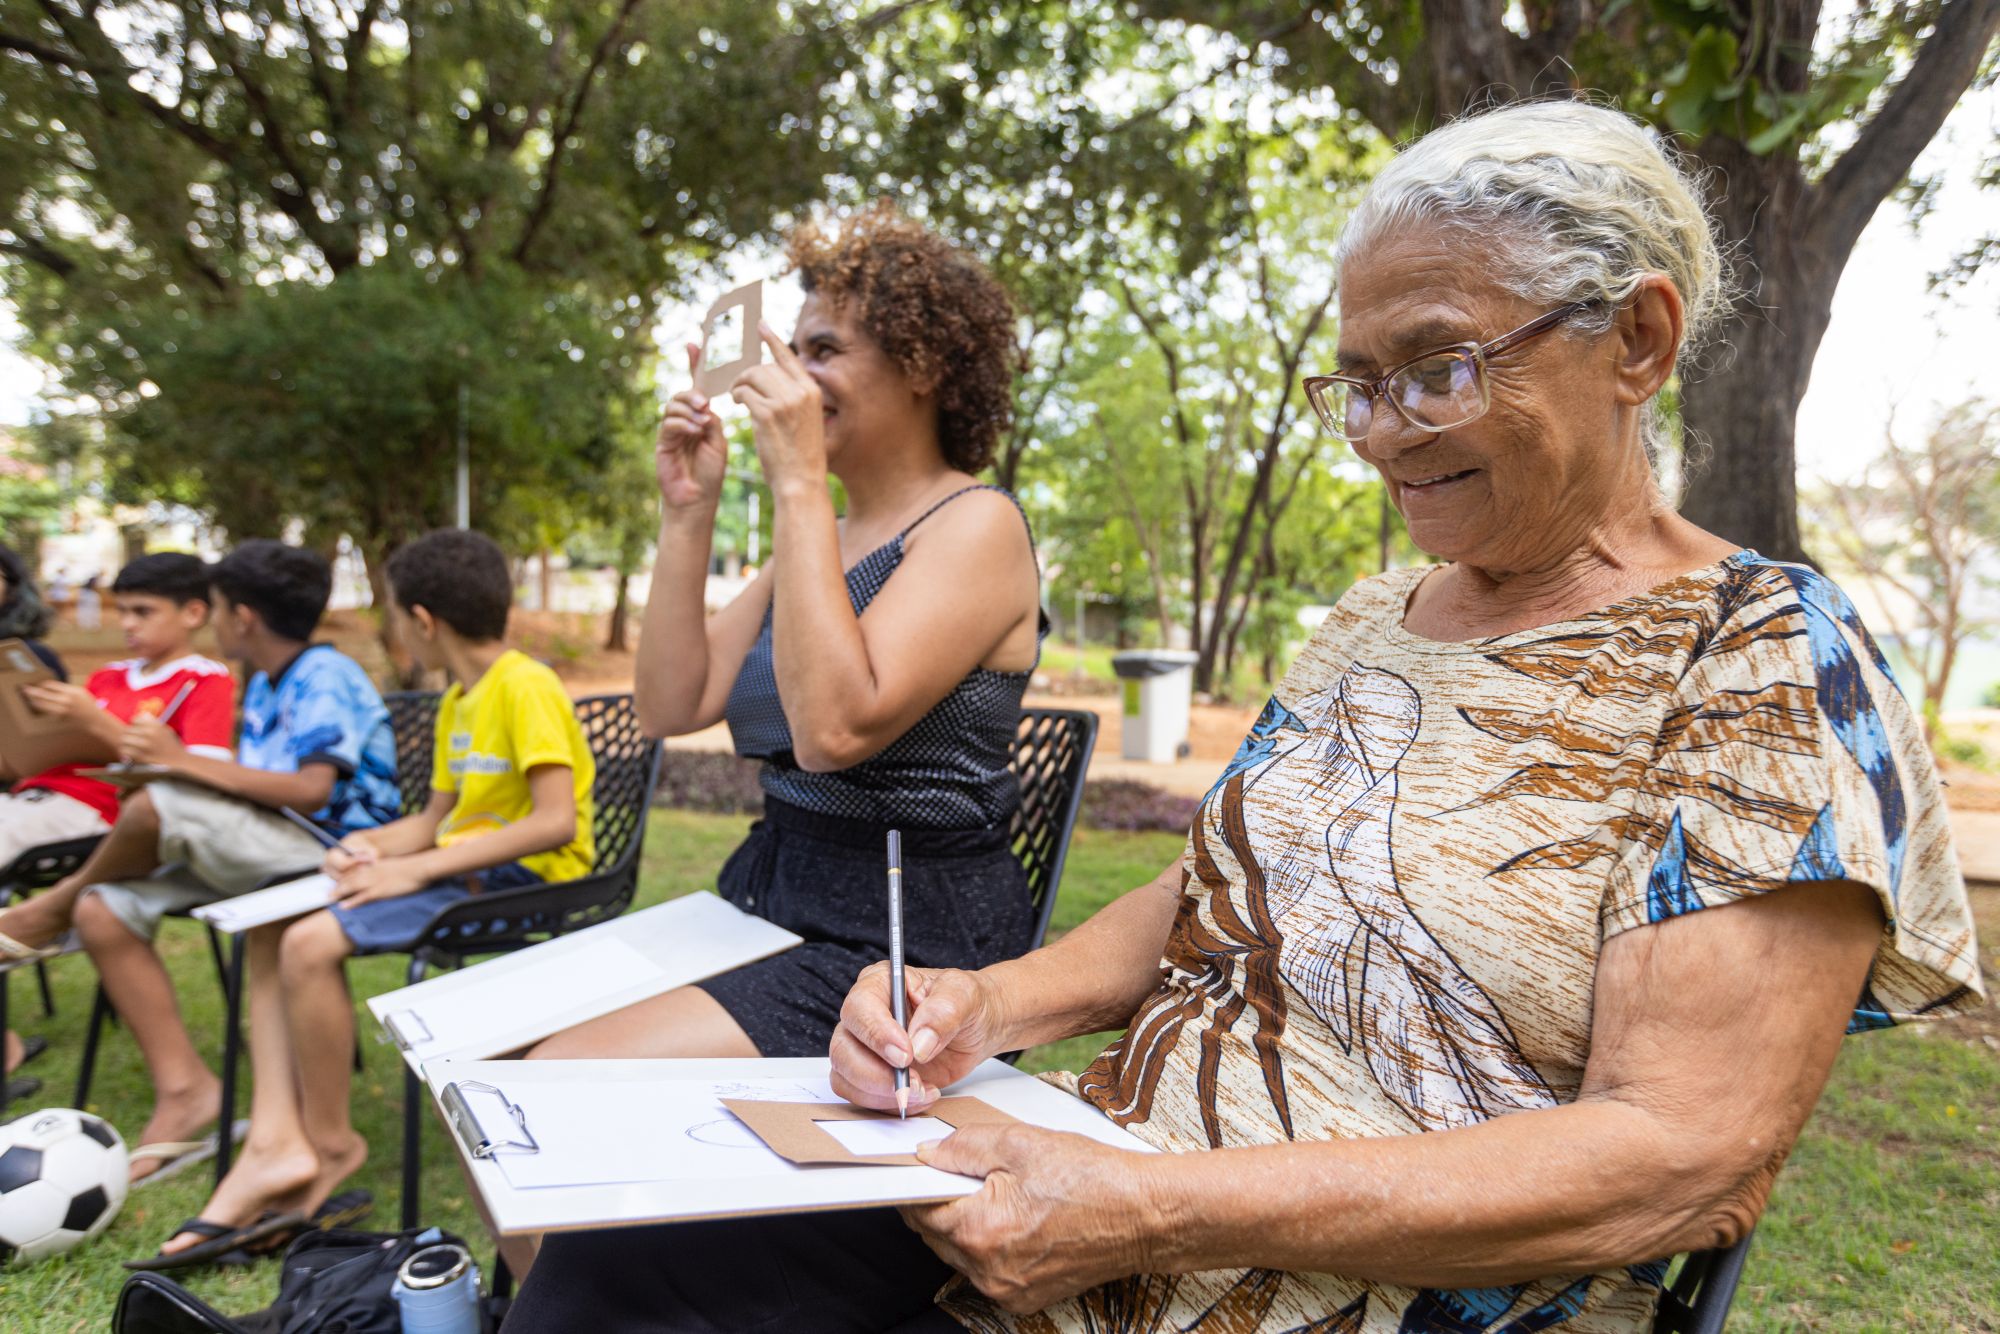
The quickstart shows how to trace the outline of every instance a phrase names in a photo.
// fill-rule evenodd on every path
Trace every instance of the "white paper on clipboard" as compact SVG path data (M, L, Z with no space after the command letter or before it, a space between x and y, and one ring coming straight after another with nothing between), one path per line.
M735 907L709 892L699 892L369 999L368 1008L400 1048L412 1070L436 1059L483 1059L517 1051L555 1033L648 998L777 953L800 942L797 935Z

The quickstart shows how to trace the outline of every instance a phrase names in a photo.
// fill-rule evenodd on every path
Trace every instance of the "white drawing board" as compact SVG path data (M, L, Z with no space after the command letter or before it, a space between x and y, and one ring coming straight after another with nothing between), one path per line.
M312 874L260 890L196 907L192 915L226 934L239 934L252 928L290 919L328 906L334 901L336 888L332 878L323 874Z
M799 936L725 902L712 892L698 892L515 952L368 999L369 1010L401 1049L412 1070L438 1059L478 1060L515 1052L557 1032L637 1002L769 956L799 943Z
M849 1209L955 1198L977 1191L980 1181L922 1166L797 1166L769 1150L719 1103L721 1097L839 1103L828 1085L825 1058L766 1060L433 1061L423 1069L435 1100L453 1086L482 1085L498 1092L467 1097L477 1125L450 1138L495 1230L507 1235L751 1215ZM978 1098L1024 1122L1082 1134L1117 1148L1154 1152L1090 1105L997 1060L987 1062L947 1093ZM461 1136L503 1138L522 1129L540 1146L536 1152L475 1157ZM508 1104L521 1110L520 1124L507 1115Z

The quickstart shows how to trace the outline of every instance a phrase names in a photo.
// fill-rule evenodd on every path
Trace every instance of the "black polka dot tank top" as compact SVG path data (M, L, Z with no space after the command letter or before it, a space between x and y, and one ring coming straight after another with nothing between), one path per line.
M737 754L763 759L759 782L766 795L819 814L911 828L982 829L1005 825L1018 805L1018 789L1008 761L1030 672L999 672L977 667L904 734L871 758L839 771L813 774L796 766L790 731L780 703L773 657L773 611L767 607L761 629L733 684L725 712ZM1004 488L975 485L943 498L888 542L865 555L845 574L850 603L858 617L900 567L908 534L951 501L977 490L997 490L1021 506Z

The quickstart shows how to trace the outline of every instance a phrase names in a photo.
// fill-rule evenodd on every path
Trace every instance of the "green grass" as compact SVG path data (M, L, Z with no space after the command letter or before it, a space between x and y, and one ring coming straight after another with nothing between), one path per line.
M1994 1330L2000 1322L2000 1120L2000 1054L1978 1042L1895 1030L1850 1042L1757 1235L1731 1329L1754 1331ZM88 1247L35 1267L0 1271L0 1330L21 1334L103 1330L124 1277L119 1260L149 1252L206 1199L210 1180L198 1171L133 1194L111 1231ZM1178 836L1084 831L1074 840L1054 929L1068 930L1118 894L1155 876L1181 849ZM642 906L708 885L749 824L747 818L664 811L653 815L640 897ZM401 1068L390 1050L369 1040L355 1101L356 1123L378 1150L356 1181L377 1198L376 1228L393 1227L397 1214ZM67 1104L93 978L83 961L70 959L53 968L59 1014L44 1021L25 977L16 977L11 994L17 1028L50 1036L53 1049L32 1067L49 1085L31 1106ZM112 1030L102 1050L92 1109L110 1118L131 1142L149 1109L149 1093L136 1052L122 1030ZM165 944L193 1031L213 1054L219 1045L220 1003L200 935L187 923L170 923ZM484 1243L454 1160L427 1118L425 1218ZM183 1280L214 1306L234 1314L260 1308L275 1294L276 1266L199 1272ZM1027 1069L1079 1068L1098 1052L1109 1034L1040 1047L1023 1061ZM364 960L352 970L358 996L389 989L399 982L400 960Z

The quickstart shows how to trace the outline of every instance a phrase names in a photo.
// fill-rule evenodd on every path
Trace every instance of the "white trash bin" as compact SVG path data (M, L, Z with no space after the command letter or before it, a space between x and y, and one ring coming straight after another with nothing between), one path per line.
M1136 650L1113 654L1112 667L1122 684L1121 755L1124 759L1171 764L1185 752L1189 735L1192 675L1197 653L1171 650Z

